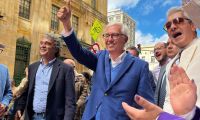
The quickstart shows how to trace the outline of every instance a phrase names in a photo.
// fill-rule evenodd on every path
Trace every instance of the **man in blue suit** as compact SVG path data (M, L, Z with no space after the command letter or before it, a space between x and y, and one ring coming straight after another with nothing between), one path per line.
M133 99L134 95L137 94L142 96L152 102L153 102L153 92L150 81L148 63L138 58L133 56L129 53L124 50L124 46L128 39L127 34L127 28L123 24L119 23L108 24L105 29L103 36L105 42L106 50L99 51L97 54L93 54L92 52L85 49L81 46L74 33L72 28L70 19L71 15L70 2L68 2L68 6L61 8L57 14L58 17L64 26L64 31L62 32L63 38L67 46L74 58L82 64L94 71L92 82L92 87L91 94L88 99L82 119L85 120L93 120L91 119L100 120L129 120L129 119L122 107L121 103L124 101L137 108L139 107Z
M9 104L12 98L12 94L10 82L8 70L8 68L2 64L0 64L0 119L1 119L6 111ZM5 45L0 44L0 53L3 52L4 46Z

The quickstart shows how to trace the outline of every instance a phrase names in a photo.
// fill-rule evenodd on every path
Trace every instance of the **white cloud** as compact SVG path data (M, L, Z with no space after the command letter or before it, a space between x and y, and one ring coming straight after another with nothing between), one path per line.
M147 15L153 11L154 9L154 7L150 5L145 5L147 6L143 7L143 12L142 13L143 15Z
M108 0L108 10L112 10L113 9L125 7L132 8L136 6L139 2L141 0L124 0L126 1L122 0Z
M163 24L164 23L166 19L164 18L162 18L158 20L157 24Z
M136 44L147 45L153 45L158 42L161 41L162 41L166 42L168 38L168 36L169 35L165 34L160 37L155 37L151 34L150 33L146 34L144 34L140 31L139 30L137 31L136 32L135 36L136 40Z
M162 6L171 5L172 5L174 0L165 0L162 4Z
M151 13L157 8L159 8L157 6L161 4L163 1L164 0L152 0L154 1L150 0L148 0L144 1L141 5L140 10L142 13L142 15L147 15Z

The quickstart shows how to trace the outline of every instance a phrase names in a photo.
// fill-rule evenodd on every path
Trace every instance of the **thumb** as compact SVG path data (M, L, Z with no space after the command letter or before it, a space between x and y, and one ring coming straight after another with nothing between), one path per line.
M123 108L127 113L128 114L132 116L135 116L137 114L138 110L136 108L132 107L131 106L124 102L122 102L122 106Z
M21 110L17 111L17 112L19 119L22 115L21 116L21 111L19 111Z

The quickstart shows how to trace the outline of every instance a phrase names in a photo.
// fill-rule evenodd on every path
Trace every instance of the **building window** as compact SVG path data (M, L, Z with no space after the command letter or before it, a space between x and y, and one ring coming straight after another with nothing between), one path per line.
M91 0L91 4L92 8L96 9L96 0Z
M31 44L28 40L23 37L18 39L17 38L16 49L15 60L14 75L14 79L17 87L19 85L23 77L25 77L25 71L24 73L25 68L29 65L30 57Z
M109 17L109 22L112 22L114 20L113 17Z
M78 24L79 18L77 16L73 15L72 18L72 26L74 30L75 33L78 34Z
M155 63L155 57L153 56L151 56L151 63Z
M116 21L119 22L121 21L121 16L116 16Z
M59 9L60 8L54 5L52 5L52 9L51 13L52 11L51 16L51 28L52 30L56 30L57 31L59 27L59 21L57 17L57 13Z
M30 17L30 12L31 0L20 0L19 7L19 16L23 17L24 18L29 19Z
M145 60L145 56L142 56L142 59Z

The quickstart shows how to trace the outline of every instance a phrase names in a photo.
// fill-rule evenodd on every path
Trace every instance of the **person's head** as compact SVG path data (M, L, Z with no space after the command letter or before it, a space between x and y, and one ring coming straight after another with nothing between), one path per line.
M168 39L167 44L167 56L172 59L173 58L174 58L179 51L179 48L175 45L171 39Z
M89 74L91 73L85 72L80 73L85 77L85 81L88 83L92 82L91 81L91 77L93 77Z
M134 46L130 46L132 47L128 47L127 50L130 54L136 57L139 57L139 50Z
M60 48L60 39L53 34L51 33L46 33L42 39L40 41L40 53L41 57L49 59L51 59L59 56Z
M4 45L0 43L0 53L2 53L5 47Z
M186 47L195 37L196 39L197 34L195 25L192 22L184 13L184 12L181 7L174 7L170 9L169 10L167 16L167 21L164 27L167 32L169 37L177 47L182 48Z
M75 61L72 59L68 58L63 61L64 63L69 65L74 68L75 68Z
M162 66L163 63L164 65L167 60L167 56L166 47L167 47L166 43L162 42L159 42L155 44L154 49L154 55L156 59Z
M116 55L116 56L121 54L124 50L125 43L128 41L128 30L127 26L126 26L121 23L109 23L105 28L103 36L105 42L106 48L109 52L112 55Z

